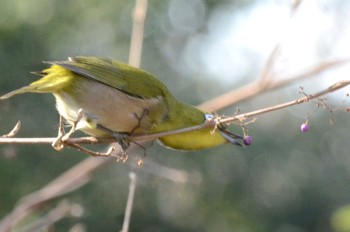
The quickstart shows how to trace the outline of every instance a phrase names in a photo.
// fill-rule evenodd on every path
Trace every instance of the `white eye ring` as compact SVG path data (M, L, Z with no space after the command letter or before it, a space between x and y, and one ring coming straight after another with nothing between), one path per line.
M215 116L211 114L205 114L205 119L208 121L210 121L214 120Z

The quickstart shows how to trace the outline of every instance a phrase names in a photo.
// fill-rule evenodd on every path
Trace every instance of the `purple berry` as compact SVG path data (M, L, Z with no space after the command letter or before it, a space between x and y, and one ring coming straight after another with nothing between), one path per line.
M248 135L246 135L245 137L244 135L243 141L245 145L251 145L253 141L252 137Z
M300 128L301 132L306 133L309 129L309 125L307 123L303 123Z

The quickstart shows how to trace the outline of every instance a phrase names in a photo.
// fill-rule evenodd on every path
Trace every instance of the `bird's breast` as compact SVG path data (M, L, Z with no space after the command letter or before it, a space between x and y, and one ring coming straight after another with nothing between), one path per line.
M145 133L160 122L162 118L166 113L166 106L161 97L157 98L149 98L145 99L132 96L117 89L89 79L82 77L71 88L62 90L58 92L54 93L57 109L62 116L71 124L78 120L78 112L81 108L82 115L77 125L77 129L81 130L88 134L95 136L105 136L105 132L96 129L96 125L98 124L114 132L133 133Z

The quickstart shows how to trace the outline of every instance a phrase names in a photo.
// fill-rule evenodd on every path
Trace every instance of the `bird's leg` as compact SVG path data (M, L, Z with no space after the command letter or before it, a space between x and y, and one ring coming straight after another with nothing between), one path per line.
M132 135L137 129L142 127L141 122L144 116L148 115L149 111L148 109L144 109L141 115L142 116L138 116L135 112L134 115L138 121L137 125L132 129L134 130L131 130L130 135ZM133 142L141 148L144 152L143 156L138 161L138 165L141 166L143 165L144 161L144 159L146 156L147 155L146 148L140 144L137 143L137 142Z
M96 128L101 130L107 133L112 137L116 139L118 144L122 147L121 154L118 158L117 156L117 161L120 161L125 162L128 160L128 156L126 152L126 151L130 146L130 135L131 134L127 133L116 132L99 124L98 125L97 123Z
M78 111L78 116L76 120L73 124L71 128L68 133L65 132L64 127L64 120L65 120L61 115L59 125L58 135L54 142L52 144L53 148L59 151L63 149L64 147L64 141L68 139L71 135L72 134L76 131L76 127L79 121L82 119L83 115L83 111L84 110L80 109Z
M141 127L141 121L144 116L144 115L148 114L148 110L146 109L145 109L140 117L135 114L135 116L138 120L138 123L133 130L129 133L123 133L114 131L110 129L99 124L96 125L96 128L101 130L105 132L117 140L117 142L121 147L121 155L117 157L117 162L121 161L120 160L124 163L128 160L128 156L126 152L127 150L130 146L130 140L131 142L130 136L137 128ZM139 164L141 167L145 154L143 158L139 160Z
M149 112L149 110L148 109L144 109L141 115L142 116L138 116L135 112L134 115L138 121L137 125L132 129L134 130L131 130L130 134L133 134L136 130L137 129L141 127L141 122L144 116L146 116Z
M114 146L110 146L106 152L98 152L87 149L76 143L70 143L66 145L72 147L79 151L83 152L94 157L109 156L111 156L115 149L115 147Z
M52 144L53 148L59 151L63 149L64 147L63 142L62 144L62 139L65 134L64 125L64 121L65 119L60 114L59 121L58 134L56 138Z

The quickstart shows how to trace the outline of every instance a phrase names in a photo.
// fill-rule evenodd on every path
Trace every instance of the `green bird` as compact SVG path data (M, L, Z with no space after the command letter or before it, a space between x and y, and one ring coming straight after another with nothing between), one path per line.
M1 96L0 100L9 98L15 95L29 92L38 93L52 93L56 100L56 106L59 113L69 124L75 125L77 129L95 137L113 137L117 135L130 135L134 136L151 134L170 131L202 124L209 118L213 116L178 100L168 89L165 85L150 74L142 70L119 62L104 58L82 56L70 58L66 61L45 62L52 66L38 73L44 77L26 86ZM183 150L198 150L212 147L230 142L241 146L242 137L227 131L223 125L218 125L217 129L207 128L176 134L168 135L159 138L160 142L167 147Z

